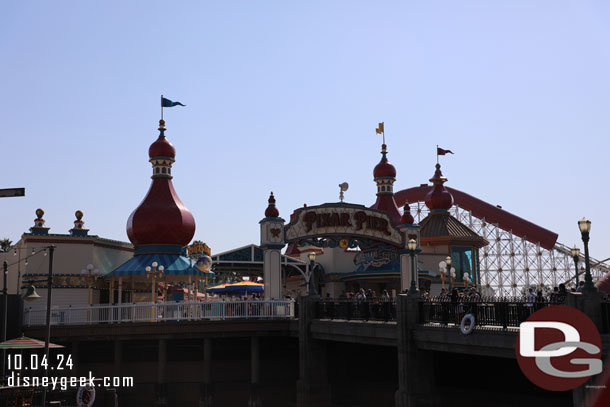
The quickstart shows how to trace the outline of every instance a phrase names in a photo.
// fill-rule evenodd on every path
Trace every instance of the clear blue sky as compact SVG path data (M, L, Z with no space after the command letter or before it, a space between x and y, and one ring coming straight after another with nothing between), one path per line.
M390 159L398 169L396 191L428 181L434 170L436 144L456 152L441 161L449 184L558 233L564 244L580 242L577 221L584 215L592 220L591 249L596 258L610 257L609 177L610 131L610 2L599 0L558 1L351 1L207 1L3 2L0 29L2 95L0 99L3 169L1 187L26 187L26 198L1 199L0 236L15 240L33 224L35 208L43 207L52 233L67 233L79 208L92 234L126 241L125 220L147 193L151 171L146 149L157 136L160 93L189 105L166 110L167 135L177 149L173 184L198 223L195 238L205 240L216 252L259 241L259 226L270 190L275 191L280 212L286 219L296 207L338 200L338 183L349 181L348 202L372 204L376 198L371 169L379 161L380 139L374 132L377 122L384 120Z

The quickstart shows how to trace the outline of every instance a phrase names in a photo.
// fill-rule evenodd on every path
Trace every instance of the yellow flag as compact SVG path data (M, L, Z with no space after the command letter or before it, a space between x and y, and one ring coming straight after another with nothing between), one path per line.
M381 122L376 130L376 134L380 134L384 133L384 122Z

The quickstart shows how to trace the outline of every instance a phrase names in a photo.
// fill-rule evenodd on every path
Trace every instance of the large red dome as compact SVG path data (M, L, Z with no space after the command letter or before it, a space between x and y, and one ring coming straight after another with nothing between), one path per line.
M153 168L152 184L145 198L129 217L127 224L127 233L130 240L136 247L144 245L168 245L184 247L190 242L194 235L195 229L195 223L193 215L180 200L172 184L171 168L175 154L175 147L166 139L165 134L164 121L160 121L160 134L158 138L149 148L149 154Z

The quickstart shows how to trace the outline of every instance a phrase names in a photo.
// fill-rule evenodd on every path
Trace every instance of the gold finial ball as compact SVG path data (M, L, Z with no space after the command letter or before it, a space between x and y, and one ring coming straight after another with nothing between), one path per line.
M159 122L159 129L157 130L165 130L165 122L162 118Z
M77 220L81 220L84 214L83 213L81 210L77 210L75 213L75 216Z
M38 208L35 212L38 219L41 219L42 218L44 214L44 210L40 208Z

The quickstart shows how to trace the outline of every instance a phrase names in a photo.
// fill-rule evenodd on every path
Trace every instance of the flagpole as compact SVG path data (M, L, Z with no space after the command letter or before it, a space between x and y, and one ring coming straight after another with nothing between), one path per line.
M161 120L163 120L163 95L161 95Z
M437 144L436 146L436 150L437 160L437 165L439 162L438 147L438 146Z

